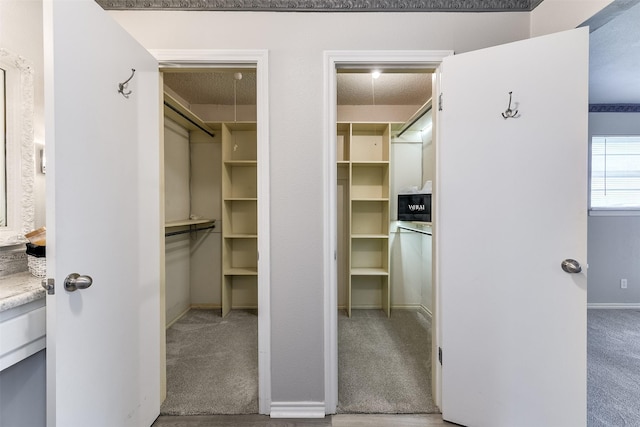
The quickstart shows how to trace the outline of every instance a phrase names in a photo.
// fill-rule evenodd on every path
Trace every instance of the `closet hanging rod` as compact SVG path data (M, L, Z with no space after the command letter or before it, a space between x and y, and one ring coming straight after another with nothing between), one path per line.
M417 228L413 228L408 226L398 225L398 229L414 232L427 235L432 236L432 232L418 229Z
M206 129L196 122L184 114L176 108L166 101L164 101L164 105L166 106L186 120L213 138L215 134Z
M191 228L187 230L176 231L174 232L165 233L165 237L168 237L183 234L194 232L202 231L206 230L213 229L215 228L215 224L210 226L197 228Z

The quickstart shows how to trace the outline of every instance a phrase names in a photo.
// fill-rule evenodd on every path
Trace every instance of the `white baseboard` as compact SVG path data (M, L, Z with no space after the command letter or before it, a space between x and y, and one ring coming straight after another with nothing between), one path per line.
M433 317L432 311L424 305L420 304L420 309L423 313L426 316L430 319L434 318Z
M588 309L640 309L640 303L588 303L587 306Z
M325 418L325 402L318 402L302 401L300 402L271 402L270 418Z
M405 309L416 310L420 310L426 316L430 319L432 319L433 315L431 310L424 305L420 304L404 304L402 305L392 305L391 310ZM351 307L355 310L360 309L382 309L382 306L364 305L360 305ZM346 310L346 306L339 305L337 310Z

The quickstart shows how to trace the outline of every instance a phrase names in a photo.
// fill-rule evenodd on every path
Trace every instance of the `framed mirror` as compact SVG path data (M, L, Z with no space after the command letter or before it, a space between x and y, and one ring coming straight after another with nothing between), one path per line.
M0 157L0 246L8 246L26 242L24 235L34 228L34 201L33 196L34 176L34 82L32 65L24 57L0 47L0 93L1 97L0 116L1 142Z

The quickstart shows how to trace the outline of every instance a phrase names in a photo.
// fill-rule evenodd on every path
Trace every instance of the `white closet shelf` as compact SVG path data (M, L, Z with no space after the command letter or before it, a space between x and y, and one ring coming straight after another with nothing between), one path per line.
M389 274L388 270L383 268L351 268L350 274L353 276L388 276Z
M252 166L256 166L258 161L254 160L225 160L224 163L225 165L242 166L248 166L246 167Z
M232 267L234 268L229 268L224 270L224 275L227 276L257 276L258 273L257 268L239 267Z
M354 239L386 239L389 237L388 234L376 233L377 234L366 233L368 234L362 233L363 234L356 233L352 233L351 238Z
M214 223L217 221L214 219L185 219L182 220L169 221L165 223L165 228L180 227L185 226L189 226L203 224Z
M188 107L184 105L177 99L165 90L164 93L164 114L187 129L192 130L202 130L213 136L214 130L199 117L191 111Z

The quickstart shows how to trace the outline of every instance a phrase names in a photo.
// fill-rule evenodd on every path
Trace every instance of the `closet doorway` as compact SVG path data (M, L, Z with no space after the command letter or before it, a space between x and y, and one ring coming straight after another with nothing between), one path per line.
M268 377L264 373L264 361L259 358L259 347L269 343L264 338L264 315L270 308L264 306L259 285L266 285L262 265L258 260L258 251L268 237L262 215L269 195L261 192L267 159L264 155L266 142L258 98L258 82L262 80L255 64L227 64L212 66L173 66L161 68L164 106L165 261L166 397L161 406L161 414L171 415L264 413L264 392Z
M435 172L432 101L433 85L433 69L359 67L337 68L336 166L337 218L338 392L337 413L437 413L431 394L432 270L431 190Z

